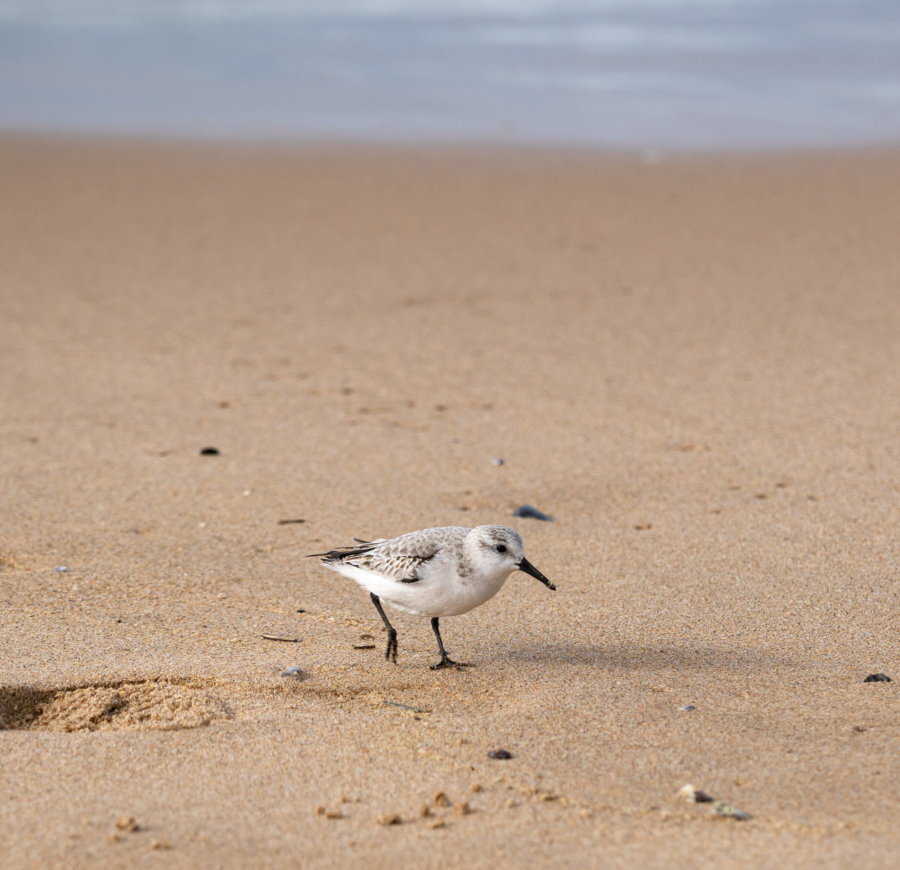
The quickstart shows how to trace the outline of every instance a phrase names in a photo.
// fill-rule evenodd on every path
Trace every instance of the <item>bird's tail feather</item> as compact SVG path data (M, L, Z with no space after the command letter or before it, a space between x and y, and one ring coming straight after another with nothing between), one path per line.
M341 562L367 553L374 549L381 541L369 542L354 538L359 546L351 547L343 547L335 548L324 553L308 554L308 557L320 557L325 564L329 564Z

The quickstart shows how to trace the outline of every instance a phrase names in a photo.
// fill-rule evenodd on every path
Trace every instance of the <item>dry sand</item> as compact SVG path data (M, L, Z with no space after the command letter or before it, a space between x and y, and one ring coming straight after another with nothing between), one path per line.
M650 165L631 158L535 152L225 149L7 139L0 142L0 473L0 864L4 867L890 867L900 853L898 538L900 511L900 153L678 159ZM449 653L477 666L464 672L430 672L437 655L427 621L399 614L400 664L385 663L380 621L363 592L303 556L360 537L391 535L431 525L506 522L523 532L528 558L559 585L557 594L519 574L487 606L442 624ZM687 782L752 815L740 822L676 796ZM523 502L556 516L552 523L511 518ZM872 671L893 675L892 683L863 683Z

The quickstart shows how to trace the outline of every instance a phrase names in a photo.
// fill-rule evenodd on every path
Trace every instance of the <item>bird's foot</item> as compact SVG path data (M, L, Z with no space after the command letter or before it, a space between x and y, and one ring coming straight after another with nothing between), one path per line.
M430 670L437 670L452 667L452 668L461 669L473 666L468 663L456 662L444 655L439 663L430 666Z
M397 661L398 645L396 631L391 630L388 634L388 640L385 655L385 660L392 662L396 665Z

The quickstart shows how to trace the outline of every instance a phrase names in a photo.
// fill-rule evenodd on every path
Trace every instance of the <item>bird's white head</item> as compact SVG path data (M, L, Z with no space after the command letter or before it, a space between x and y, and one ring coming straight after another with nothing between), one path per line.
M523 538L514 530L500 525L481 525L470 530L464 545L470 558L477 560L490 574L507 575L516 570L520 570L534 577L554 591L554 584L525 559Z

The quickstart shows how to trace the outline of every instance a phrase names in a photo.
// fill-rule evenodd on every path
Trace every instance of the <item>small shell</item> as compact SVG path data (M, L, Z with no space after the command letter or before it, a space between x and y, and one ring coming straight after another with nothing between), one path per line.
M678 796L695 803L706 803L711 802L715 799L706 792L696 789L692 784L687 784L678 792Z
M553 517L541 511L530 505L525 505L519 506L512 516L524 518L531 518L544 521L553 521Z
M747 820L751 818L750 814L735 807L725 802L720 801L715 803L713 810L716 816L726 818L732 818L739 821Z

